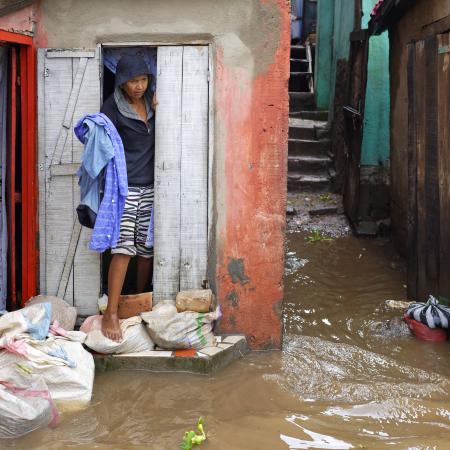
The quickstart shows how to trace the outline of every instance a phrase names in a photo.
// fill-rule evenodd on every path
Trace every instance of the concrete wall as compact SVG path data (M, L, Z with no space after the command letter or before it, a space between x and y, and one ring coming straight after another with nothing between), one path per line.
M388 166L390 153L389 138L390 92L389 91L389 42L388 33L386 32L379 36L371 36L369 43L369 55L365 104L364 127L361 160L361 165L375 165ZM367 28L370 18L370 14L378 0L363 0L363 9L362 28Z
M199 39L211 42L213 51L214 129L213 193L214 219L209 256L209 277L216 292L224 313L221 325L222 332L245 332L252 348L278 348L281 342L281 328L280 315L283 296L284 244L287 156L289 55L290 43L289 0L171 0L135 0L126 4L121 0L42 0L37 27L36 46L67 48L93 47L99 42L147 42L190 43Z
M391 96L390 101L391 115L391 205L392 222L395 240L401 252L406 253L407 231L407 210L408 188L407 178L408 160L407 152L408 146L408 106L407 83L407 45L410 41L422 38L422 27L438 20L450 14L450 5L449 1L433 0L417 0L414 6L410 8L397 24L390 31L390 88Z
M333 41L334 13L334 0L318 0L317 23L317 41L316 52L315 73L314 77L315 83L315 93L316 105L318 109L328 110L330 103L331 79L332 51Z

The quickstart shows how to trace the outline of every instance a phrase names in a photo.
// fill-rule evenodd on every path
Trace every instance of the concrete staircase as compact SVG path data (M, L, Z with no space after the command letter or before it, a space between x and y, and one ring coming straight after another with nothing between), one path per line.
M288 191L323 192L329 191L332 168L329 133L327 126L328 112L315 110L315 103L313 89L313 80L311 54L305 46L291 46L291 74L289 82L290 109L289 130L288 177Z

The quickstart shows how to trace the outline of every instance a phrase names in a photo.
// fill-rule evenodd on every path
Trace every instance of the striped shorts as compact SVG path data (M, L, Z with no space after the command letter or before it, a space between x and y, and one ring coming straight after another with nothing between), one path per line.
M120 235L116 247L111 249L111 254L124 254L132 257L137 255L142 257L149 258L153 257L153 248L145 245L147 238L148 230L150 222L154 196L154 190L153 186L133 187L129 187L124 209L120 224Z

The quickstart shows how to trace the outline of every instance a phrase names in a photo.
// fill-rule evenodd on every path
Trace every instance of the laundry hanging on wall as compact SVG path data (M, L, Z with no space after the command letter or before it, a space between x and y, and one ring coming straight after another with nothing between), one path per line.
M7 109L8 105L7 86L8 64L8 48L4 46L0 46L0 144L1 142L0 151L0 196L1 194L0 203L0 311L6 310L7 288L7 250L8 240L7 221L6 198L6 168L7 146Z

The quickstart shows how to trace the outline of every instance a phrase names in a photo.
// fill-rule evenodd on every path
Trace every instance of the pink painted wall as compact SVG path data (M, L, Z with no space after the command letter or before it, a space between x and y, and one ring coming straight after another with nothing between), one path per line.
M2 30L21 33L24 34L32 34L34 29L34 25L36 21L36 9L37 9L35 5L31 5L15 12L2 17L0 17L0 29Z
M219 231L220 238L217 262L217 291L224 314L220 329L224 332L245 332L253 349L278 348L281 344L281 309L283 297L284 243L286 193L288 106L287 83L289 72L290 33L287 3L279 0L278 5L282 18L279 41L274 60L265 71L254 78L249 77L238 68L224 65L219 52L217 59L218 118L225 123L228 131L226 141L226 198L227 212L226 221Z

